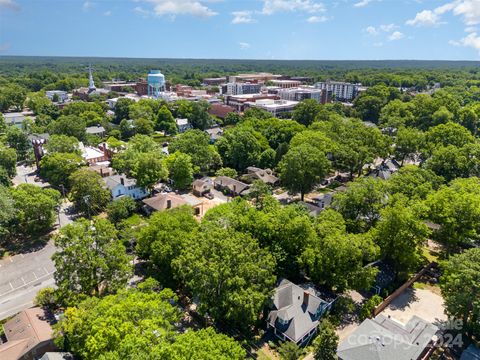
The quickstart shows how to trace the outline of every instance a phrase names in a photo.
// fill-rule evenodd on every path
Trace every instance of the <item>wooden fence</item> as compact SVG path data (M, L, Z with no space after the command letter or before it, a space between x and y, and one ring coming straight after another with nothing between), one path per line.
M401 286L386 298L385 297L384 301L373 310L373 317L377 316L381 312L395 299L404 291L409 287L415 282L429 270L433 267L437 265L435 262L431 262Z

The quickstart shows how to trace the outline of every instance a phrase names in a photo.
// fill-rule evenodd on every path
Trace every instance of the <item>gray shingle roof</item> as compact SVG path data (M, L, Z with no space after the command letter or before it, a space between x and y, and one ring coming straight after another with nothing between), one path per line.
M438 330L437 327L416 316L412 317L407 324L404 325L395 320L386 317L381 314L373 319L367 319L346 339L339 344L337 354L340 360L415 360L419 358Z
M316 296L315 292L311 289L306 290L283 278L279 283L273 298L274 309L268 314L268 323L293 341L297 343L307 334L318 326L322 311L316 311L323 307L327 307L330 304Z
M122 184L126 187L131 186L136 186L136 180L132 178L127 178L127 176L123 174L118 175L117 173L117 175L113 175L105 178L106 185L108 189L113 190L117 185L121 184L122 179L123 177L124 184Z

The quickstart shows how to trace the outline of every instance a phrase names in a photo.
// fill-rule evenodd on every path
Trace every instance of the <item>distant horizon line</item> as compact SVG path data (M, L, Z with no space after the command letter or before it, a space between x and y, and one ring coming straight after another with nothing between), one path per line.
M141 59L150 60L219 60L252 61L303 61L316 62L323 61L330 62L334 61L341 62L390 62L394 61L413 62L457 62L480 63L480 60L470 60L424 59L278 59L256 58L205 58L201 57L197 58L191 57L133 57L111 56L100 56L78 55L26 55L4 54L0 54L0 58L70 58L75 59L75 58L98 59L136 59L143 60Z

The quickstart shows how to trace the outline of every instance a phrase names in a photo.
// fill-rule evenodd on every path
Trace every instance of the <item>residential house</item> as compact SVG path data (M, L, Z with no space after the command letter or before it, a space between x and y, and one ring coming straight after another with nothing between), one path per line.
M296 203L299 204L306 208L306 209L312 217L316 217L320 215L320 214L323 210L320 206L316 206L318 205L312 203L299 201L299 202Z
M223 136L223 129L219 127L213 127L204 131L209 135L210 139L210 143L215 143L219 138Z
M269 312L267 320L267 328L272 329L275 335L279 338L284 341L288 340L300 345L306 344L316 332L322 316L329 312L332 306L333 302L328 302L318 297L314 289L310 288L305 289L285 279L281 279L276 289L273 298L273 309Z
M88 169L97 173L103 178L112 176L114 172L113 169L106 164L104 163L98 163L88 167Z
M174 121L176 121L176 123L178 130L179 133L183 133L188 130L192 128L191 124L190 124L188 119L182 119L178 118Z
M249 188L249 185L242 182L226 176L218 176L214 181L214 187L218 190L227 192L234 196L239 196L246 193Z
M139 200L145 198L148 194L147 190L137 185L136 180L132 178L128 178L125 174L119 174L118 175L114 175L104 178L105 184L106 182L106 187L110 190L113 200L117 199L124 196L128 196L135 200Z
M391 176L394 173L399 170L401 166L400 165L396 160L389 159L385 161L384 161L373 170L370 174L370 176L371 176L382 179L383 180L388 180Z
M379 314L375 318L364 320L350 336L341 342L338 347L337 354L340 360L388 359L393 357L396 360L412 360L423 359L433 344L435 336L439 329L434 325L416 316L412 317L407 324L403 324L392 318Z
M95 126L91 126L86 128L86 133L90 135L94 135L103 138L105 135L105 129L103 126L97 125Z
M22 129L24 121L28 118L34 118L33 113L29 112L14 112L10 113L4 113L3 115L5 124L8 126L15 126Z
M3 324L4 334L7 341L0 345L0 359L5 360L27 360L40 358L46 351L54 351L56 348L53 342L53 331L51 326L53 319L47 315L45 311L38 307L27 309L19 313Z
M331 204L333 200L333 197L334 193L332 192L328 192L330 193L326 193L320 194L312 198L312 200L316 205L322 209L322 210L327 208L330 207Z
M108 153L103 149L97 148L90 146L86 146L82 143L80 143L80 145L81 157L90 165L97 164L95 163L109 161L110 157Z
M163 211L175 208L186 205L190 206L194 209L195 215L203 215L203 202L191 195L179 195L171 193L160 193L153 197L142 200L145 205L145 212L150 213L156 211Z
M270 169L263 169L251 166L246 169L247 171L246 177L253 181L254 180L260 180L265 183L274 186L279 180L280 179L273 175L273 171Z
M211 191L212 187L213 187L211 181L209 181L202 179L198 179L193 182L192 187L192 191L194 195L199 197L203 196Z

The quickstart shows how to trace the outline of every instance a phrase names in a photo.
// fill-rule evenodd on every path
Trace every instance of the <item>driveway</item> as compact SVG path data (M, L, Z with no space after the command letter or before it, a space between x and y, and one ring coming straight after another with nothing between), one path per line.
M441 296L428 289L420 289L408 288L387 307L382 313L383 315L392 317L405 324L414 314L421 318L438 326L440 324L446 321L447 317L444 312L444 302Z

